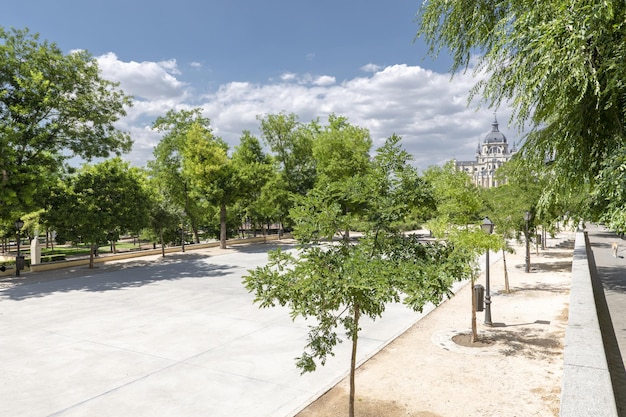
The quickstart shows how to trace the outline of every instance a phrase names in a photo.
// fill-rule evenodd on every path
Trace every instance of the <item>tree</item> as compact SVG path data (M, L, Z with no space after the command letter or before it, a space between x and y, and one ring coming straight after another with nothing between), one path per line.
M262 146L257 138L251 135L249 131L244 131L238 146L236 146L232 156L232 162L235 170L238 174L240 182L239 199L243 215L251 220L255 226L271 218L274 211L269 211L265 209L268 208L267 202L263 203L262 198L268 198L262 194L265 186L275 177L277 173L271 157L263 152Z
M606 223L609 228L617 233L622 234L626 233L626 204L626 150L621 150L603 162L603 168L600 172L596 180L597 184L592 196L595 203L594 211L599 212L596 216L596 218Z
M285 220L292 205L292 201L295 196L305 195L314 185L316 176L316 169L312 151L313 142L319 131L319 126L315 121L307 125L300 123L296 115L281 113L262 117L258 117L263 139L273 153L281 178L277 183L285 185L288 197L280 201L280 214L281 220Z
M341 340L336 329L342 325L352 343L350 382L349 415L354 416L356 358L361 319L366 316L375 319L383 315L387 303L402 301L415 310L421 310L427 302L439 303L444 296L449 295L453 280L462 278L464 261L457 258L458 253L445 244L423 244L413 235L404 237L397 226L407 212L421 190L415 187L416 170L409 165L409 155L399 147L399 137L392 136L378 152L362 188L363 200L367 196L367 207L362 209L358 217L347 214L329 187L315 187L305 197L300 197L291 213L294 223L294 233L299 243L298 256L279 250L270 253L268 265L250 271L244 279L245 287L255 294L255 299L263 308L277 304L290 306L292 317L314 317L317 324L310 326L305 352L297 360L297 366L304 372L315 371L318 361L323 365L335 347ZM332 240L337 233L349 229L358 230L363 234L356 242L350 239Z
M502 240L496 235L486 235L477 224L481 219L480 213L486 211L477 188L465 172L457 171L453 162L449 162L443 167L432 166L427 169L424 174L425 179L431 184L437 207L435 217L429 220L427 224L433 235L438 238L444 240L460 253L462 258L466 261L465 272L471 279L471 286L473 289L478 269L476 259L487 250L500 250L502 246ZM471 314L472 341L476 342L478 338L476 322L476 302L472 290Z
M483 208L483 202L477 187L471 183L471 180L465 172L459 171L455 168L454 162L450 161L444 167L432 166L426 169L424 173L425 180L433 187L436 205L436 211L435 216L441 219L445 219L445 223L463 226L476 223L474 222L480 218L480 213Z
M214 136L210 130L199 124L193 124L187 133L185 144L183 150L183 173L190 181L195 193L202 197L209 203L219 208L220 230L220 247L225 250L227 235L227 207L237 201L241 194L240 179L237 171L228 154L228 146L222 139Z
M451 52L453 59L452 69L469 68L477 51L475 70L488 76L476 84L470 96L482 95L484 102L496 106L506 101L513 104L516 122L521 126L528 121L533 126L520 153L526 164L532 165L536 172L552 171L555 179L542 191L545 196L559 194L566 196L579 196L581 188L593 187L600 169L612 169L602 163L625 146L626 86L623 81L626 64L624 57L626 47L626 3L621 0L594 2L579 0L550 0L531 4L523 0L507 0L496 3L488 0L467 1L430 0L423 2L418 18L420 27L418 32L429 44L434 55L444 48ZM541 204L549 203L551 199L542 199Z
M51 194L45 219L47 223L53 226L58 233L66 238L91 244L89 268L93 268L96 245L104 242L117 240L122 233L137 232L148 225L149 213L151 206L150 194L145 187L145 177L142 171L117 158L113 158L95 165L86 165L78 172L56 187Z
M199 243L198 229L201 213L199 205L191 195L192 189L191 180L185 173L183 169L183 149L187 139L187 135L192 126L198 125L210 131L210 120L201 115L202 109L197 108L190 110L169 110L165 116L157 118L153 125L153 129L163 133L163 137L153 152L155 159L147 162L151 176L157 180L164 195L171 204L180 208L189 221L194 235L195 242Z
M372 145L372 141L368 130L349 124L347 118L334 115L329 116L328 125L323 127L315 139L312 146L313 156L316 162L317 176L314 188L325 189L327 193L334 195L334 201L340 205L343 216L356 216L366 206L367 196L362 193L362 188L371 167L370 157L369 153ZM343 229L344 237L349 239L349 229ZM353 222L348 218L347 225Z
M125 108L131 105L131 99L118 88L117 84L102 78L96 61L87 51L75 51L64 55L56 44L38 40L39 36L26 30L0 28L0 154L0 217L9 218L40 207L39 202L35 200L36 191L49 185L49 180L62 168L65 161L75 156L87 159L108 157L112 153L118 154L131 150L131 141L129 135L116 129L115 123L126 114Z
M179 214L164 200L160 200L154 204L150 212L150 220L149 229L156 241L160 242L162 256L165 256L165 243L172 241L179 236L178 230L177 230L180 218Z

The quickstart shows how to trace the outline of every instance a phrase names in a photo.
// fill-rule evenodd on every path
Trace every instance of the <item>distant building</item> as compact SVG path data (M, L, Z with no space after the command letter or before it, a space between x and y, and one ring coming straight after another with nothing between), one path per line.
M495 171L512 157L517 151L515 143L510 151L508 145L506 136L499 131L497 119L494 114L494 120L492 124L492 129L485 137L482 143L479 143L476 154L476 161L455 161L457 170L466 172L477 186L488 188L500 186L503 182L496 181L495 176Z

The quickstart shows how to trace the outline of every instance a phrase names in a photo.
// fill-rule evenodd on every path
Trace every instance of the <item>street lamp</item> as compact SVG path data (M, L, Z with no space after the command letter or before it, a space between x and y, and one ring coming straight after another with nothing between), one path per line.
M17 253L15 265L16 265L16 271L15 276L18 277L20 276L21 259L20 252L20 244L21 236L20 232L23 226L24 226L24 222L23 222L20 217L19 219L15 221L14 225L17 231Z
M489 250L487 247L486 254L486 268L485 275L486 279L485 298L485 313L484 324L492 327L491 312L490 282L490 269L489 254ZM492 221L487 217L485 217L481 226L482 230L487 234L493 234L494 225Z
M530 254L529 231L529 223L531 219L532 215L529 211L526 211L524 215L525 225L526 229L525 238L526 236L526 241L525 268L525 272L528 273L530 272Z
M184 229L184 222L182 222L181 225L181 244L182 252L185 252L185 246Z

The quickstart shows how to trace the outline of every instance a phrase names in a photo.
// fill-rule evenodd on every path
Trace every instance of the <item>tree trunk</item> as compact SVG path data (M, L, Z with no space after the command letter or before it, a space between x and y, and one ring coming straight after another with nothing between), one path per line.
M160 240L162 253L162 257L165 257L165 246L163 236L163 228L160 228Z
M477 301L475 295L474 289L475 281L475 277L472 277L471 282L471 290L472 304L471 302L472 308L471 319L472 339L472 343L477 342L478 340L477 330L476 317L476 313Z
M90 255L89 264L89 268L92 269L94 268L94 256L96 248L96 244L94 244L92 243L90 247Z
M350 380L349 409L349 417L354 417L355 415L354 409L355 399L355 383L356 361L358 338L358 333L360 313L359 306L358 304L355 304L354 309L354 329L352 332L352 350L351 357Z
M226 208L225 204L222 204L220 208L220 248L222 249L226 249L226 230L227 232L226 223Z
M505 248L503 248L502 250L502 254L504 273L505 289L505 293L510 293L509 281L508 276L508 272L506 262Z

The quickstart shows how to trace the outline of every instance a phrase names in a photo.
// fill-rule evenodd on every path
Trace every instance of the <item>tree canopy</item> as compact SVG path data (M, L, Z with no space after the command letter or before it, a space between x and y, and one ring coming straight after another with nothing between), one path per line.
M120 90L117 84L102 78L96 61L87 51L74 51L65 55L56 44L40 40L38 34L31 34L28 30L8 29L0 28L0 154L0 214L4 219L37 208L34 200L37 189L43 186L52 175L60 170L64 161L73 156L78 156L87 160L98 157L107 157L112 153L119 154L130 150L131 140L128 134L118 130L114 125L126 112L125 108L131 105L131 99Z
M91 243L92 249L90 267L93 267L93 250L96 244L117 240L121 234L132 232L136 233L149 225L149 212L151 208L151 196L145 185L145 176L141 170L130 167L129 163L118 158L114 158L94 165L87 165L53 189L48 201L49 205L45 219L59 234L71 241Z
M593 184L601 169L611 169L602 163L615 152L624 153L626 105L626 85L622 82L626 66L626 3L621 0L594 2L583 0L551 0L530 3L525 0L506 0L495 3L490 0L464 1L429 0L423 2L418 16L419 28L418 35L428 42L433 55L446 48L453 57L452 70L474 68L475 72L487 75L473 88L471 97L480 95L487 104L497 106L506 101L512 103L515 112L512 119L520 126L529 121L532 127L517 157L522 158L538 172L548 170L556 174L545 190L544 194L567 193L574 195L586 184Z
M425 184L419 180L416 169L409 164L410 156L399 145L400 138L394 135L376 153L373 159L366 158L368 168L361 170L361 186L353 191L352 200L362 202L357 212L348 212L335 191L344 183L350 183L349 178L338 169L331 170L327 179L320 181L307 194L296 199L296 204L290 214L294 222L294 234L300 244L297 256L281 249L270 253L269 264L251 271L244 279L245 287L255 294L255 299L263 308L277 304L290 306L292 317L315 317L315 325L311 325L305 350L296 365L306 372L315 370L318 362L323 364L341 339L337 332L337 327L343 327L352 344L349 415L354 416L355 369L358 339L362 317L374 319L382 316L388 303L402 301L415 310L421 310L427 302L439 303L444 296L450 295L450 287L455 280L467 277L466 260L463 253L457 251L451 246L434 242L426 244L415 235L406 236L401 233L399 225L413 206L424 200L421 195L429 192ZM335 122L350 130L345 120L331 120L330 132L338 130ZM347 230L358 230L362 235L356 240L345 238ZM357 140L366 150L370 144L366 135ZM343 141L343 135L339 134L336 139ZM336 242L337 235L345 236ZM339 161L340 157L328 161Z

